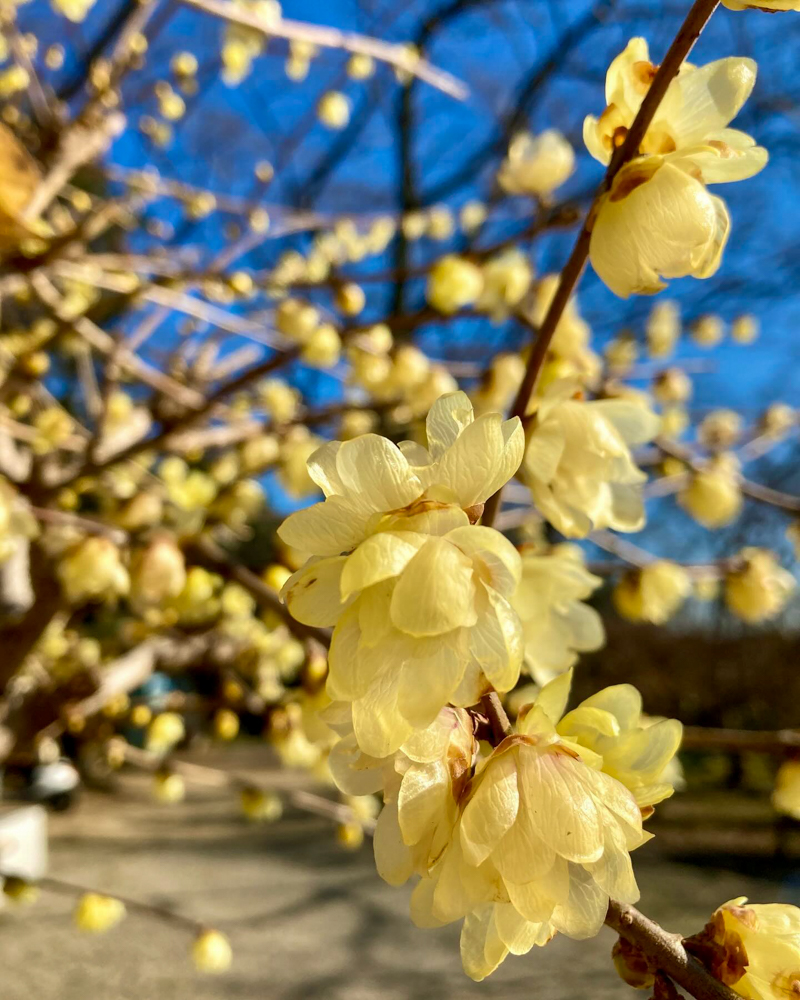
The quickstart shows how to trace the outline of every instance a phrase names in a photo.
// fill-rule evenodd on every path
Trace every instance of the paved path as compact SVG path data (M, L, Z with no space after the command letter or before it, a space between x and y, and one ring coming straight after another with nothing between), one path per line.
M415 930L406 916L408 890L388 888L375 874L369 847L354 855L341 851L324 819L291 813L277 826L253 829L238 818L235 802L215 791L196 791L178 808L153 804L145 778L130 777L117 797L86 793L78 809L52 818L51 874L171 908L218 925L230 935L235 951L235 966L222 977L204 977L194 972L188 957L189 937L178 928L133 915L111 933L97 939L78 933L70 923L70 900L45 893L34 908L0 911L0 1000L378 1000L459 1000L478 996L492 1000L600 1000L637 997L615 977L607 957L613 941L610 931L585 944L561 939L523 958L510 958L493 977L477 986L460 972L456 926L436 931ZM728 860L725 868L667 860L653 843L640 850L637 867L644 890L641 908L676 931L699 929L715 905L739 893L754 899L800 901L800 889L785 865L780 873L774 863Z

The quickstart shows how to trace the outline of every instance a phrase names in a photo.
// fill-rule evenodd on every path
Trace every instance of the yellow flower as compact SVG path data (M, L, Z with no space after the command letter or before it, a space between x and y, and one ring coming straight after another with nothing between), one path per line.
M429 878L423 878L412 895L412 919L420 926L436 926L466 917L461 936L461 951L465 972L477 981L491 973L509 953L523 954L535 945L543 945L558 931L578 940L596 935L603 923L610 897L635 903L639 896L628 853L649 839L642 829L641 812L632 795L619 781L597 769L597 755L559 737L542 709L532 709L519 724L518 733L503 741L472 780L449 846Z
M746 548L741 552L742 566L726 575L724 593L727 606L736 616L749 623L757 623L774 617L782 611L796 585L794 576L780 566L774 553L768 550L755 548Z
M222 973L231 967L233 954L227 937L218 931L214 930L207 930L200 933L193 943L192 950L192 957L195 965L199 971L212 974Z
M186 584L186 570L184 557L174 540L166 536L155 538L145 549L141 549L134 560L131 577L131 595L133 600L148 605L159 604L180 594Z
M174 712L162 712L155 716L149 724L147 732L146 745L148 750L158 753L163 753L170 750L185 737L185 727L182 717Z
M494 410L502 412L508 409L520 386L525 372L525 363L519 354L501 353L494 356L482 383L473 396L473 402L476 410L480 413Z
M694 342L703 347L715 347L722 341L725 331L724 321L717 315L709 314L700 317L691 326L690 333Z
M600 369L600 358L590 349L591 329L581 315L576 297L572 295L560 318L550 345L550 353L559 360L567 361L583 381L593 381ZM544 276L536 283L526 315L529 320L537 327L541 326L549 309L558 287L560 279L559 275L549 274Z
M681 333L681 320L680 309L677 302L666 300L656 303L653 307L648 317L646 325L646 334L649 353L654 358L668 357L674 350Z
M254 787L249 787L242 790L240 800L242 812L246 819L252 822L274 822L281 818L283 811L283 807L280 797L272 792L266 792Z
M154 778L153 791L154 795L158 801L164 804L175 804L184 800L186 794L185 781L180 774L165 771L157 773Z
M751 314L743 314L734 319L731 325L731 336L734 341L741 344L748 345L754 342L758 337L760 330L760 326L758 318Z
M729 409L720 409L711 412L703 419L698 428L698 440L705 448L718 450L728 448L735 444L741 434L742 428L742 417L734 411Z
M350 102L344 94L338 91L327 91L319 100L317 110L319 121L329 128L337 130L343 129L348 123L350 119Z
M56 567L56 572L66 599L74 605L88 601L99 601L127 593L129 586L129 576L121 560L120 551L110 539L100 536L93 536L87 538L61 558Z
M731 522L740 514L743 500L738 480L738 463L734 455L718 455L706 467L693 475L687 487L678 494L678 502L696 521L708 528L718 528Z
M644 525L644 510L640 487L647 477L634 463L628 446L647 442L658 432L658 417L646 407L630 401L609 399L588 402L573 398L576 383L562 379L547 389L539 404L529 436L523 467L523 476L541 513L560 531L568 537L583 537L595 528L609 527L625 531L639 530Z
M593 225L590 252L591 261L600 278L618 295L653 294L666 287L664 279L692 276L705 279L717 271L731 226L725 202L707 192L706 185L750 178L767 164L768 154L746 134L727 127L749 97L756 79L756 64L750 59L729 57L699 68L686 64L671 84L639 149L641 155L622 168L598 206ZM592 156L607 165L615 148L623 142L655 75L645 39L635 37L611 65L606 80L607 108L599 119L589 116L584 122L584 140Z
M467 395L458 391L437 400L426 419L429 450L407 441L399 447L374 434L324 445L309 460L309 473L327 496L324 502L291 515L278 530L283 542L315 555L285 583L282 594L293 617L307 624L336 626L330 651L328 689L332 698L352 701L354 726L361 748L375 756L384 756L399 747L414 728L428 727L444 704L472 705L489 686L504 692L516 683L523 653L520 623L509 602L520 575L520 557L509 541L491 528L474 526L484 503L516 471L524 445L521 424L492 412L475 419Z
M622 616L633 621L643 621L662 625L674 615L691 592L692 588L689 576L683 568L666 560L658 560L639 569L631 570L625 574L617 584L613 592L614 604Z
M511 194L525 194L543 197L550 194L570 177L575 168L575 156L571 145L559 131L550 128L537 136L526 133L518 134L510 144L507 155L498 172L498 181L503 190Z
M796 819L800 819L800 761L790 759L783 762L780 766L776 775L774 787L771 798L772 804L776 811Z
M364 828L360 822L353 820L338 825L337 830L337 840L340 845L347 850L356 851L363 845L364 839Z
M561 554L538 554L533 550L522 550L522 577L512 600L512 605L521 619L525 644L525 667L538 684L544 684L573 665L579 653L601 648L605 637L601 618L596 610L583 603L601 583L600 579L588 572L582 562Z
M680 368L673 367L665 369L659 373L654 382L653 389L655 398L662 403L684 403L691 397L693 386L691 378Z
M747 897L739 897L726 903L715 911L708 930L713 948L712 973L746 1000L782 1000L797 993L795 983L800 981L800 908L787 904L748 904Z
M429 273L426 295L428 302L441 313L450 315L467 306L473 305L480 297L484 289L484 274L479 266L454 254L450 254L439 259Z
M768 407L761 418L760 427L763 433L778 436L783 434L795 425L797 416L792 407L785 403L775 402Z
M79 898L73 915L75 923L80 930L90 933L104 933L120 922L125 917L126 911L124 904L119 900L115 898L94 893L85 893Z
M671 82L639 149L641 155L666 155L689 150L699 155L698 165L704 168L716 163L712 182L718 182L716 175L747 174L743 163L755 173L766 164L766 152L757 147L749 136L726 127L739 112L751 93L756 80L757 66L750 58L726 57L699 68L684 62L677 77ZM658 69L650 60L648 45L643 37L632 39L610 66L606 78L606 108L599 119L588 115L584 122L583 135L588 150L595 159L606 165L610 162L614 151L623 141L637 114ZM719 150L713 155L717 146L728 146L724 154ZM722 164L723 157L732 162Z
M527 257L517 248L512 248L489 258L482 267L483 283L483 290L475 305L476 311L489 314L493 322L498 323L506 319L512 310L520 304L528 291L533 277L533 270Z
M221 708L215 714L213 720L214 735L219 739L229 741L235 739L239 732L240 725L238 716L233 710Z
M364 754L357 744L348 707L335 702L325 713L325 718L342 737L331 751L329 762L335 782L340 789L350 795L365 795L382 790L384 803L374 834L374 849L378 874L391 885L402 885L414 874L427 875L447 845L458 814L458 802L468 780L477 747L469 715L461 709L445 707L428 728L415 732L392 756L377 758Z

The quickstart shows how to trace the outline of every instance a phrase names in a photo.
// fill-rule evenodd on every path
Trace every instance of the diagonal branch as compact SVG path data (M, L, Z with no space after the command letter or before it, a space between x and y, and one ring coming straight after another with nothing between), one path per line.
M511 411L511 416L520 416L525 427L530 420L526 412L552 339L565 309L583 273L588 259L591 237L591 227L594 210L611 185L615 176L624 165L638 155L641 143L669 87L721 0L695 0L693 5L665 57L622 144L616 151L585 220L569 258L562 272L558 288L546 316L535 338L524 377ZM482 521L483 525L492 525L499 507L502 488L487 501Z

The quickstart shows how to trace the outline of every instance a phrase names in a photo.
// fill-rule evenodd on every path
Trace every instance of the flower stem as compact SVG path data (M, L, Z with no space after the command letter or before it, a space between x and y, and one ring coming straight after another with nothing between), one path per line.
M685 20L659 68L622 145L615 152L584 221L575 244L562 272L557 290L541 326L535 336L526 370L510 414L521 418L525 428L532 418L526 412L551 342L564 311L584 271L589 255L592 222L596 206L609 189L616 175L625 164L638 155L641 143L669 87L721 0L695 0ZM486 503L482 524L491 526L498 511L502 492L502 487Z
M739 995L709 973L701 963L687 952L679 935L670 933L631 905L610 900L605 923L625 939L639 948L660 970L697 1000L740 1000Z

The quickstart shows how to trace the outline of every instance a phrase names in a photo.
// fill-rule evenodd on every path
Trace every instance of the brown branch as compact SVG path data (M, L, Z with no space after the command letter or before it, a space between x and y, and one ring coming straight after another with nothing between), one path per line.
M631 905L610 900L605 923L623 938L637 947L666 975L697 1000L740 1000L739 995L714 977L705 969L701 963L687 952L679 935L670 933Z
M781 755L800 750L800 730L786 729L773 731L722 729L688 726L683 731L682 748L690 750L752 751L762 753Z
M696 0L667 53L622 144L616 151L593 201L569 258L561 274L559 285L549 309L534 341L525 374L510 414L521 418L524 426L531 421L526 412L552 339L565 309L584 271L589 255L593 214L600 200L609 189L616 175L625 164L639 154L640 146L666 92L721 0ZM491 525L499 509L502 488L487 501L482 521L483 525Z

